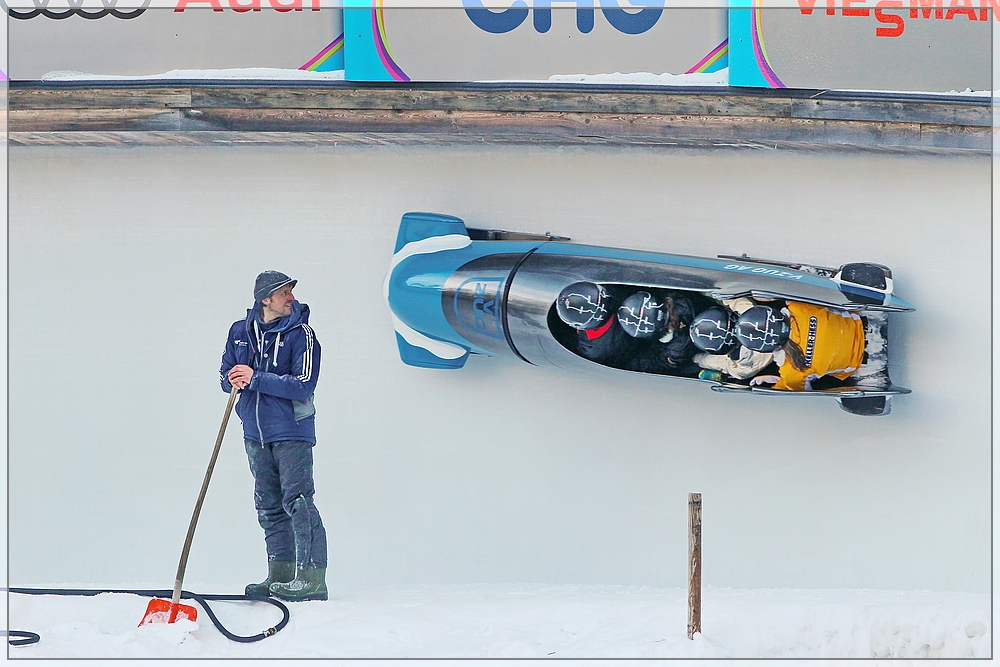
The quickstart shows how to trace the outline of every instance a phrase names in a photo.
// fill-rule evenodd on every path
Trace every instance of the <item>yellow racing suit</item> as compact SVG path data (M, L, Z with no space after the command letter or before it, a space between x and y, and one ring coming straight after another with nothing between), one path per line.
M789 301L787 307L790 314L790 340L799 345L806 359L807 367L804 371L796 368L786 356L779 368L780 381L773 388L797 391L807 390L811 381L825 375L831 375L843 381L858 369L862 362L865 345L863 324L858 314L799 302Z

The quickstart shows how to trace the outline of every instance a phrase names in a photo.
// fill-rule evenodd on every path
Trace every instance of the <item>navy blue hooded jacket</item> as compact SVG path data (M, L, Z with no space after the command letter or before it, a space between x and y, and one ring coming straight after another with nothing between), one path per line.
M298 440L316 443L313 395L320 369L320 345L308 323L309 307L293 300L291 314L276 321L271 329L263 332L257 320L258 305L247 311L247 317L234 323L230 329L220 368L220 379L223 390L228 393L234 389L228 380L228 372L235 365L246 364L255 370L250 383L243 391L235 408L243 423L245 437L263 443L270 443L285 440Z

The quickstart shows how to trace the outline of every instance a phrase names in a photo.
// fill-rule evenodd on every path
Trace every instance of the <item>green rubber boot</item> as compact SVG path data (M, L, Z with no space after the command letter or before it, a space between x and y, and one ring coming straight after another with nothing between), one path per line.
M325 581L326 568L319 568L315 569L303 569L298 571L294 579L286 583L273 583L270 587L270 593L275 597L285 601L328 600L328 593Z
M268 576L263 582L248 584L245 589L245 595L249 597L260 598L265 598L270 595L269 586L275 583L292 581L295 576L295 563L288 561L268 561Z

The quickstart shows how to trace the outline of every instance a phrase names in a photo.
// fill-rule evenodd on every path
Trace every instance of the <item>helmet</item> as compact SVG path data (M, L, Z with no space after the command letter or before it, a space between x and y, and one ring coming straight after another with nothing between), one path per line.
M618 322L630 336L642 339L654 338L666 328L668 316L664 302L648 292L640 291L626 298L618 310Z
M735 314L720 307L712 307L695 316L689 328L689 332L692 342L702 351L717 353L726 351L736 343L734 328L736 321Z
M578 330L586 330L598 328L610 318L609 305L609 293L600 285L589 282L577 282L568 286L561 291L556 301L556 309L559 317L567 325Z
M781 311L768 306L755 306L744 312L737 321L735 329L735 336L741 344L750 349L761 352L772 352L783 344L788 338L790 327L788 319Z

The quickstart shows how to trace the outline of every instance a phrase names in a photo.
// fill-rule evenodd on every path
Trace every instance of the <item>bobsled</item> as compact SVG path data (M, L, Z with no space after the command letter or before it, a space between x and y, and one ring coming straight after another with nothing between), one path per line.
M837 399L844 410L859 415L887 415L893 395L910 393L908 389L892 384L888 367L888 313L914 311L913 307L893 294L892 271L878 263L852 263L833 268L731 255L709 258L578 244L559 236L467 227L462 219L444 214L411 212L402 216L390 268L383 285L402 362L411 366L435 369L459 369L472 354L501 357L538 366L578 371L637 373L603 365L575 353L572 341L575 334L556 314L555 302L562 289L580 280L638 290L658 289L681 292L706 303L744 296L763 301L796 301L857 313L864 324L865 360L861 367L839 386L807 391L780 389L727 378L706 379L661 375L665 379L709 384L714 391L772 395L826 396Z

